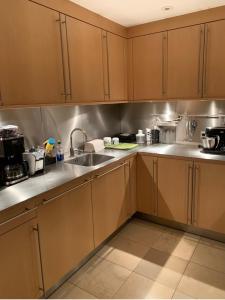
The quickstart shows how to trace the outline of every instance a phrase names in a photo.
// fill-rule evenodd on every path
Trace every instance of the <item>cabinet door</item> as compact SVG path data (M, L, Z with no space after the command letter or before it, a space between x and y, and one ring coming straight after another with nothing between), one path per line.
M168 55L167 82L167 96L169 99L176 98L200 98L202 94L202 73L203 51L203 41L204 35L203 28L199 25L193 26L174 30L168 31Z
M92 184L92 194L93 208L94 230L95 246L99 245L126 221L128 217L127 208L126 188L125 169L125 164L118 166L99 175L95 178Z
M66 17L67 30L68 46L70 67L71 83L71 98L70 102L93 102L104 101L104 91L103 56L102 31L98 28L77 20L70 17Z
M13 228L4 230L4 229L1 225L0 230L0 298L3 299L18 298L22 299L27 298L40 298L41 294L40 295L39 275L38 266L39 260L37 250L37 246L33 227L37 224L35 219L32 219Z
M225 164L219 164L200 162L195 165L195 192L193 206L193 224L201 228L206 229L225 234L225 200L224 202L225 188L224 180L225 176Z
M0 1L0 45L0 71L1 81L0 85L2 100L4 105L30 105L54 103L63 103L66 98L62 95L64 92L63 72L61 46L60 25L57 21L59 18L59 13L47 8L25 0L11 0L9 1Z
M156 194L157 190L157 171L156 166L157 158L154 157L149 155L138 155L137 160L137 211L140 212L152 215L156 215L157 211Z
M205 59L204 82L204 97L214 98L215 97L221 98L225 98L225 87L224 83L225 79L225 55L224 57L225 49L225 34L224 36L225 28L225 20L213 22L206 24L205 35Z
M42 257L44 281L46 290L50 288L60 280L65 275L78 265L79 262L92 251L94 247L93 240L93 226L92 217L91 194L91 185L87 183L79 186L73 190L69 191L56 199L47 203L40 208L39 215L40 240Z
M191 173L192 163L184 160L162 158L158 158L158 216L165 219L175 221L186 224L190 222L190 212L191 190Z
M128 100L127 97L127 41L126 39L111 33L107 33L108 53L108 62L109 82L109 86L110 100L115 101Z
M155 34L139 37L133 39L133 73L134 95L134 100L162 99L163 95L163 33L158 33L160 34Z

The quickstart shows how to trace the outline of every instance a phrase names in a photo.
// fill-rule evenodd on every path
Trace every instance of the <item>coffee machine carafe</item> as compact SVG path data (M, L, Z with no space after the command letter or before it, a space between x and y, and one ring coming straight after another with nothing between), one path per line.
M0 128L0 185L4 185L9 186L24 180L28 178L28 170L27 163L23 159L23 152L25 151L24 144L24 139L23 135L18 132L18 127L14 126L5 126Z
M203 148L202 152L212 154L225 154L225 127L209 127L205 129L205 133L203 134L202 135L202 144Z

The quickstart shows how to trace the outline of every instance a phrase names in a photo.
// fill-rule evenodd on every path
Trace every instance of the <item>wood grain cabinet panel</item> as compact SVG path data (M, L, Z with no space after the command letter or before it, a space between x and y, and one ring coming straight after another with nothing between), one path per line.
M224 199L225 191L225 186L224 182L225 174L225 164L219 164L203 162L195 163L195 177L194 182L195 192L193 202L193 224L198 227L206 229L225 234L225 203Z
M134 96L134 100L155 100L163 98L163 68L164 64L163 41L163 33L157 33L155 34L139 37L133 39L133 74Z
M138 155L137 158L137 211L140 212L152 215L156 215L157 213L157 198L156 200L157 193L157 170L156 168L157 158L154 157L149 155Z
M94 249L93 232L92 207L91 200L91 183L86 183L76 187L74 190L69 191L46 204L41 207L38 214L40 233L40 242L42 255L43 271L45 285L46 291L60 280L64 276L79 264L83 258L89 254Z
M192 163L184 160L162 158L158 158L158 216L165 219L175 221L186 224L190 223L190 212L191 190L191 171Z
M70 17L66 17L67 34L69 58L71 87L71 100L67 100L67 102L95 102L104 101L104 80L103 51L102 30L98 28Z
M94 233L95 245L96 247L104 241L108 237L117 229L128 219L126 189L125 165L123 164L106 171L102 174L97 175L97 177L93 180L92 185L93 216L94 224Z
M36 218L26 222L22 221L20 225L15 226L7 225L4 230L4 225L0 226L0 299L7 299L18 298L22 299L27 298L32 299L41 297L41 292L40 290L41 286L39 282L39 267L40 259L38 255L38 247L33 228L36 227L37 222Z
M203 96L206 98L225 98L225 83L224 85L225 77L225 54L224 56L225 50L225 19L220 21L213 22L206 24L205 35L205 60L204 79Z
M64 84L60 33L59 14L58 12L25 0L11 0L9 1L0 1L0 74L1 80L0 85L2 101L4 105L33 105L42 104L61 103L65 102L64 89Z
M126 39L111 33L107 33L108 58L109 85L110 101L126 101L128 96L127 85L127 41Z
M170 99L176 98L174 99L184 98L188 99L193 98L200 98L202 94L202 74L203 52L203 48L204 28L198 24L197 26L193 26L174 30L168 31L168 44L167 63L168 61L167 70L167 97Z

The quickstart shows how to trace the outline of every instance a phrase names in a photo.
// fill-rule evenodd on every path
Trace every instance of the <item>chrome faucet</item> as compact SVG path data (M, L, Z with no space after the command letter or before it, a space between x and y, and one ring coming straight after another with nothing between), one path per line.
M83 129L79 128L76 128L72 130L70 134L70 155L72 158L75 154L76 151L79 154L81 150L74 148L73 147L73 135L76 131L80 131L83 135L83 150L84 152L84 148L86 141L87 143L87 134Z

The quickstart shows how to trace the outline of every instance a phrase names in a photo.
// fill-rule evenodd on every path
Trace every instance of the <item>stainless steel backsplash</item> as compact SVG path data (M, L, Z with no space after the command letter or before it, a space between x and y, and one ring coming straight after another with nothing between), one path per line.
M173 120L179 116L183 117L176 129L175 141L182 142L186 140L186 120L196 120L198 124L197 128L193 136L193 142L200 142L200 133L206 126L220 126L225 124L225 101L181 101L177 102L155 102L126 104L86 106L67 106L63 107L57 106L33 108L4 109L0 110L0 125L13 124L18 125L24 134L26 146L41 145L46 138L51 137L62 140L66 153L69 149L69 135L72 129L76 127L83 128L87 133L89 140L106 136L111 136L121 131L122 132L136 133L138 129L144 129L152 126L157 118L164 120ZM81 141L81 137L78 132L75 137L77 146Z
M18 125L25 137L25 141L26 147L30 147L34 145L41 145L46 138L50 137L54 137L61 140L64 146L65 151L69 152L69 136L71 131L76 127L83 128L87 133L89 140L106 136L110 136L120 132L120 105L97 105L95 106L68 106L62 107L56 106L36 108L24 108L0 110L0 126L2 125L11 124ZM76 147L81 141L81 137L78 132L74 137Z
M188 120L196 120L198 125L192 139L193 142L200 143L200 133L207 127L220 126L224 126L225 122L225 101L208 101L190 100L188 101L166 102L156 102L125 104L121 106L121 129L123 132L136 133L138 129L143 129L151 127L155 124L155 120L159 118L163 121L175 120L179 116L181 116L181 120L175 130L174 141L179 142L186 142L186 124Z

